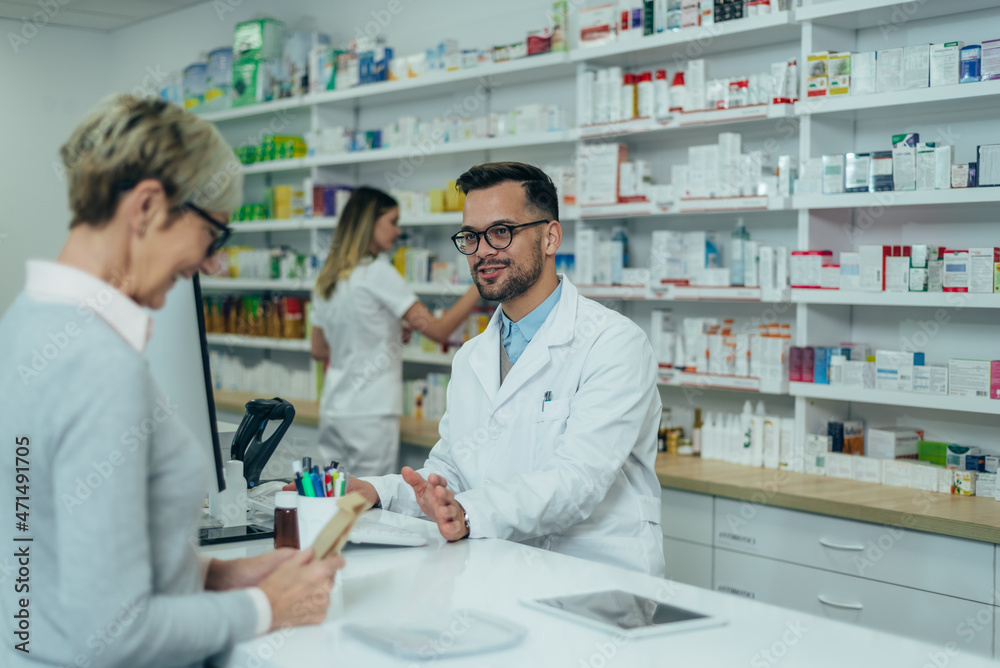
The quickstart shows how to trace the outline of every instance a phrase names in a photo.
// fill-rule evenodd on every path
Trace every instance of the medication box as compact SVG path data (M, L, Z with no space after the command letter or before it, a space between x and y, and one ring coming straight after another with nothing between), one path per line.
M877 67L876 52L864 52L862 53L852 53L851 58L851 95L875 94L877 88Z
M990 362L991 366L990 393L990 398L1000 400L1000 360L995 360Z
M885 290L885 276L886 258L891 255L891 247L879 245L860 245L858 250L859 256L859 272L860 290L880 292Z
M1000 260L1000 248L994 247L969 248L969 280L968 291L974 293L993 293L994 279L995 266Z
M948 396L948 368L941 366L915 366L913 370L913 390L914 392L944 396Z
M924 354L904 351L876 350L876 389L895 391L913 391L914 387L913 376L915 367L924 365Z
M877 80L877 92L882 93L902 90L904 82L903 69L903 48L898 48L879 50L877 54L876 66Z
M930 62L930 87L958 84L960 77L960 52L964 45L962 41L951 42L931 45L929 54Z
M869 428L866 446L866 456L876 459L917 459L919 451L918 446L921 436L917 430L900 427Z
M943 442L935 442L922 440L918 442L918 460L924 462L943 467L947 465L947 458L948 444Z
M968 292L970 280L970 256L967 250L946 250L943 255L943 269L942 284L944 292Z
M949 395L954 396L983 398L989 397L991 392L991 361L960 359L951 359L949 363Z
M829 81L828 74L828 61L830 54L829 52L821 52L807 55L807 97L827 96Z
M974 496L976 488L976 471L963 471L955 470L953 474L952 494L968 496Z
M946 455L946 460L945 464L948 469L959 469L964 470L964 466L965 460L968 455L976 455L980 454L980 448L969 446L963 446L955 444L947 444L945 453Z

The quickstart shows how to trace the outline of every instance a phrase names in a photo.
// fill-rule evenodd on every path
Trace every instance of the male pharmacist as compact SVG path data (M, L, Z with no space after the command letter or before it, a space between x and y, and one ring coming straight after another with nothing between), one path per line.
M505 161L476 166L459 177L458 186L466 195L462 230L452 238L466 258L482 298L501 302L485 332L462 346L454 360L445 413L439 425L440 438L420 472L405 466L400 474L353 481L352 488L388 510L432 519L446 539L502 538L658 576L665 572L660 521L660 489L654 470L656 431L661 411L654 358L646 334L630 320L578 294L576 287L555 271L555 256L562 239L556 190L550 178L537 167Z

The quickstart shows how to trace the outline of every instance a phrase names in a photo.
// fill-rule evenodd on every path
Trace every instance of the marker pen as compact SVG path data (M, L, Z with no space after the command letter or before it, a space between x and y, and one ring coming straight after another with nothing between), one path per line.
M311 472L308 477L311 479L313 488L315 492L315 496L320 497L325 496L323 484L318 474L314 472Z
M305 494L302 479L302 469L301 462L295 460L292 464L296 487L298 494L304 496Z
M316 495L312 483L311 476L307 475L302 475L302 483L306 497L315 497Z

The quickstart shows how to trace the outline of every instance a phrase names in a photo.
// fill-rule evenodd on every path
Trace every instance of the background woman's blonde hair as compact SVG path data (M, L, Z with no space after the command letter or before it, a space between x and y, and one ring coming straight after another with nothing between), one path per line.
M329 254L317 280L316 289L324 299L330 299L338 280L348 278L361 259L367 255L371 255L370 249L376 220L390 210L398 207L398 202L383 191L373 188L362 186L353 193L338 221Z
M72 219L70 227L85 223L96 226L103 226L113 217L121 194L145 179L155 179L163 185L171 210L177 210L187 201L207 211L233 211L242 201L243 176L241 167L232 149L213 125L173 104L157 99L143 99L127 94L102 100L75 129L60 153L66 170Z

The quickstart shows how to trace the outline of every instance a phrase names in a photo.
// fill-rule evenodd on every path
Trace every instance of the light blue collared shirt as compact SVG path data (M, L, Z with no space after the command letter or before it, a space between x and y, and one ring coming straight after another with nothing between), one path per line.
M559 300L561 292L561 280L559 285L542 303L516 323L510 320L501 307L502 339L502 344L512 364L516 363L530 341L542 325Z

